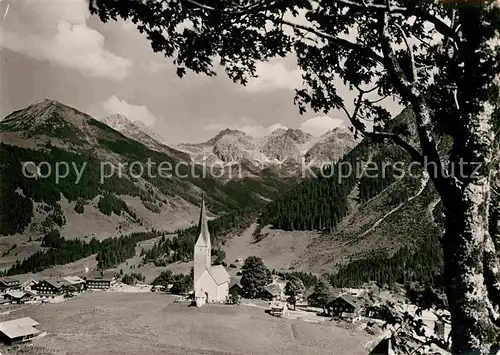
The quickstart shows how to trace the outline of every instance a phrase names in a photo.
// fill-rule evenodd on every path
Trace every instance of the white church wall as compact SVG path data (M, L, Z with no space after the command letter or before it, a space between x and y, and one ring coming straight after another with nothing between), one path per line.
M208 293L208 302L212 302L216 300L217 290L217 285L208 271L209 270L205 270L200 277L196 283L195 288L195 297L205 297L205 292Z
M228 282L217 286L217 302L225 302L228 296L229 292L229 282Z

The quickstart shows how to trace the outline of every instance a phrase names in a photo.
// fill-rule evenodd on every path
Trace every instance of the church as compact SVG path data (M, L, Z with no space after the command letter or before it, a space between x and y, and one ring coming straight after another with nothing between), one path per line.
M226 302L228 296L230 277L223 265L211 266L211 244L206 213L205 202L203 198L201 207L199 223L200 234L194 248L194 293L196 306L199 307L206 303L221 303Z

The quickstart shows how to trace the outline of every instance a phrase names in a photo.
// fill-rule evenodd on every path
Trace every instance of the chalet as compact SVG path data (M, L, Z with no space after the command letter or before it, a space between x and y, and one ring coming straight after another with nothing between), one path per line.
M264 287L264 289L261 293L260 298L265 299L271 301L284 301L285 299L284 291L278 284L272 283Z
M115 275L111 272L95 271L90 273L86 278L85 276L86 285L87 289L109 289L116 279Z
M351 321L355 321L360 320L361 316L362 306L362 302L358 299L351 295L346 294L338 297L326 305L332 317Z
M32 299L33 295L31 292L16 290L8 290L4 295L4 300L7 301L12 304L22 304L31 299Z
M24 291L31 291L33 286L37 284L37 281L36 281L32 279L29 279L25 281L20 285L20 289Z
M5 292L8 290L12 290L19 289L21 285L20 281L19 280L8 277L3 277L1 278L0 279L0 292Z
M63 277L62 280L68 284L68 289L74 292L82 292L86 287L86 281L83 279L77 276L66 276L68 277Z
M323 306L318 298L318 294L314 292L314 290L311 291L306 293L305 297L309 306L314 307L321 307ZM329 288L329 296L327 300L327 304L331 302L341 295L343 294L343 293L342 289L338 288Z
M35 328L39 323L32 319L27 317L17 319L3 322L0 323L0 340L6 344L12 344L30 341L30 340L39 335L40 331Z
M48 279L46 280L42 280L35 285L31 287L32 290L37 292L38 295L43 296L52 297L56 296L61 295L67 290L68 283L62 280L58 279Z

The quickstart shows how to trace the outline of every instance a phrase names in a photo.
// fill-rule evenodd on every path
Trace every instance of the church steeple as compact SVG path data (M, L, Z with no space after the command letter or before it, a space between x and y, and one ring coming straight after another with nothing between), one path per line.
M210 269L211 265L211 244L210 237L208 229L208 223L206 214L206 210L204 198L202 198L201 210L200 211L199 227L200 233L197 241L194 248L194 281L196 282L206 269Z
M199 228L200 232L198 240L196 244L199 246L210 246L210 237L208 227L208 223L206 213L206 209L205 205L204 196L203 195L202 200L199 222Z

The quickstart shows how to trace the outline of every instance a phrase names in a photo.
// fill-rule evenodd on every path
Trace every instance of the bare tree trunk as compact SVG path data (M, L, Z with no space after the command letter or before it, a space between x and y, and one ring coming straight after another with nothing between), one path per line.
M487 240L491 240L488 229L489 189L488 179L484 177L483 181L469 185L461 196L454 198L454 204L446 209L445 234L443 240L445 263L445 272L446 288L453 325L451 332L452 338L453 353L461 354L478 353L489 353L490 349L498 340L500 329L494 324L491 312L494 308L487 286L485 249Z
M453 353L466 354L489 354L497 351L500 340L500 325L498 314L500 303L500 280L499 257L493 237L490 233L492 227L490 217L492 164L493 152L493 132L490 121L491 113L488 109L469 119L466 144L458 148L458 153L453 159L457 164L459 157L470 165L464 169L465 176L454 176L456 184L442 195L446 215L443 243L446 291L450 308L452 324L451 336Z

